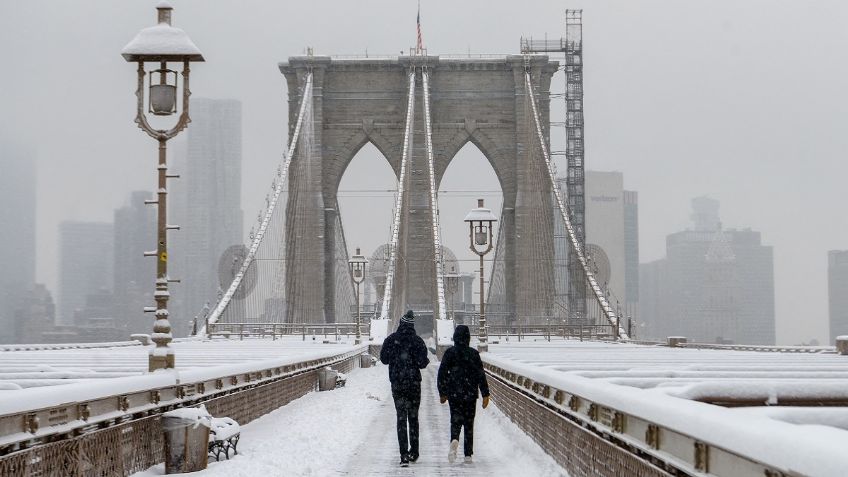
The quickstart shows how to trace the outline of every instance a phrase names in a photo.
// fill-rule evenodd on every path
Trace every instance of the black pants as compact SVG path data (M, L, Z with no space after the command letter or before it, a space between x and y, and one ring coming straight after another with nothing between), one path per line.
M451 417L451 440L458 440L461 428L464 427L464 456L473 456L473 427L476 410L476 399L469 401L449 400L449 404Z
M412 387L401 389L393 389L392 394L394 401L397 417L397 429L399 448L401 456L406 455L419 456L419 428L418 415L421 399L421 390L420 385L417 387Z

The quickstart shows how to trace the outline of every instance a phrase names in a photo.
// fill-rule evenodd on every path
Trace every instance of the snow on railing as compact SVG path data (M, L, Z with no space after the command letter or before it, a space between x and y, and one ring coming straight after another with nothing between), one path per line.
M526 362L520 354L504 355L491 352L480 355L490 380L496 380L527 396L531 412L541 404L610 442L617 447L685 475L764 475L771 476L796 475L841 476L848 465L848 455L843 450L848 432L835 423L840 421L841 411L835 408L823 409L828 413L816 418L826 425L806 426L814 409L768 407L766 400L757 408L732 409L687 399L701 394L677 386L650 390L616 384L557 369L555 365L546 366ZM798 411L797 421L768 418L767 412L780 412L786 409ZM819 380L817 392L831 394L839 385L831 380ZM744 394L748 389L736 382L726 388L728 394ZM787 393L800 390L797 381L793 387L787 385ZM717 386L708 382L700 385L705 388Z
M537 135L543 155L549 180L556 199L557 205L565 224L568 236L572 249L577 255L585 276L606 318L611 325L617 326L619 338L630 339L626 331L620 324L615 312L607 299L589 267L583 250L578 240L570 219L570 215L564 202L558 186L556 182L556 178L542 128L538 109L529 70L525 74L525 84L530 100Z
M301 104L296 125L291 142L284 158L284 163L280 171L280 176L276 182L276 186L262 221L239 271L235 276L228 289L208 318L207 324L216 323L231 301L253 261L267 230L277 204L280 197L287 184L287 178L290 165L295 152L303 122L307 109L312 107L312 94L313 76L311 70L307 75L301 98ZM203 336L206 332L206 323L198 333Z
M327 366L335 366L353 359L367 350L367 345L358 345L341 349L327 347L307 354L252 360L212 366L164 371L137 376L110 378L62 385L61 392L52 387L36 387L2 392L5 399L0 399L0 454L11 446L23 449L121 424L128 420L142 418L170 409L194 405L199 401L207 401L242 391L247 392L262 389L262 385L288 377L308 373Z
M413 121L415 92L415 75L412 71L408 76L408 100L406 121L404 133L404 138L397 192L394 207L394 215L392 225L389 262L387 268L383 302L379 320L388 320L389 316L392 297L392 288L394 283L398 244L399 238L408 159L411 146L411 133ZM372 321L371 336L377 338L378 333L384 332L386 326L376 326Z
M0 352L25 351L59 350L78 349L85 349L108 348L135 346L141 346L142 342L133 340L134 341L109 342L87 343L69 343L47 344L18 344L0 345Z

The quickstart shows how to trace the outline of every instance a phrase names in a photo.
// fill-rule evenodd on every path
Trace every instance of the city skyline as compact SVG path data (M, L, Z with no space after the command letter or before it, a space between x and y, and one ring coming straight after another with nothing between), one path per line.
M562 36L563 8L584 8L585 27L587 168L623 171L631 188L640 191L640 257L645 262L662 257L665 234L686 227L688 197L707 193L723 202L728 227L750 226L761 231L766 242L774 245L778 342L787 343L827 338L827 250L846 248L848 223L832 219L841 200L841 178L848 167L840 158L848 145L838 128L848 100L838 78L844 77L840 46L846 43L841 19L848 17L848 4L821 1L800 10L790 3L718 1L705 5L665 1L645 5L612 0L596 2L532 2L518 12L507 2L466 2L453 6L425 3L422 8L426 44L431 54L516 52L520 36ZM132 124L135 70L124 62L118 51L142 27L150 25L153 1L122 5L90 0L71 4L12 2L0 6L0 38L6 61L19 65L28 79L24 87L0 87L0 97L9 112L0 120L0 134L34 146L38 160L37 280L56 293L56 226L63 220L105 221L130 190L149 189L154 181L155 145ZM267 179L280 159L287 130L285 87L275 64L312 46L320 54L396 53L414 42L414 6L385 0L361 9L354 5L274 5L245 9L226 35L210 25L209 19L228 15L232 4L178 4L177 20L209 57L192 72L193 97L233 97L243 102L245 138L242 202L249 213L262 208ZM796 58L798 68L817 78L805 101L786 101L785 94L798 86L784 71L785 57ZM77 82L73 91L54 87L66 75L82 75L93 67L103 74L99 81ZM319 29L297 22L282 30L274 19L292 17L319 18ZM82 33L70 19L92 19L98 26ZM337 18L360 18L368 26L376 23L385 28L364 28ZM812 50L795 39L806 31L816 41ZM487 26L510 17L494 35ZM459 238L445 244L458 251L465 248ZM35 103L50 114L33 114ZM338 34L318 36L326 28ZM804 325L795 316L811 316ZM381 13L363 17L363 11Z

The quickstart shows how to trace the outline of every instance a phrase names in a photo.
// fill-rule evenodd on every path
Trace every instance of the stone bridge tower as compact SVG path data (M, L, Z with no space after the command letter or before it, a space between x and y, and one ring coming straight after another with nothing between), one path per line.
M451 59L434 56L404 56L388 59L339 59L323 56L295 56L279 66L289 86L289 123L293 129L307 71L313 71L314 150L320 150L321 161L296 164L301 158L295 157L291 168L302 172L290 175L290 191L307 191L312 197L305 228L289 233L289 257L307 257L318 266L301 268L299 273L288 273L285 284L291 302L306 300L312 304L298 309L324 309L324 316L289 316L288 321L332 322L334 295L333 259L338 185L347 166L360 148L370 141L386 158L395 172L399 176L408 92L407 74L413 69L417 72L413 146L410 157L408 191L401 237L392 312L395 317L408 305L434 303L435 279L424 124L421 72L425 67L430 76L432 132L437 186L454 155L468 142L474 143L488 160L497 175L503 194L503 211L494 211L503 222L499 245L503 247L506 305L513 306L518 317L550 315L554 295L553 250L554 207L533 123L532 109L525 91L524 71L529 68L540 102L540 111L546 136L549 130L549 84L558 64L541 55L516 55L481 59L473 58Z

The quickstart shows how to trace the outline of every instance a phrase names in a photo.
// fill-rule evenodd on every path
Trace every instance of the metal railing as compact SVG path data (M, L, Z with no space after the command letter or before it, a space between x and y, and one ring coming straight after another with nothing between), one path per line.
M161 461L161 446L151 445L161 441L161 427L157 420L164 411L204 403L213 415L223 412L244 424L310 391L316 384L314 371L330 365L344 372L348 372L367 347L358 347L312 359L274 359L224 366L220 368L201 368L172 373L157 373L131 378L116 378L110 389L92 388L86 383L69 384L54 398L19 402L12 406L16 410L0 415L0 475L53 475L55 471L65 475L126 475L143 470ZM127 443L123 439L125 432L143 432L134 442ZM104 432L111 433L109 439L100 439ZM119 473L113 468L117 458ZM153 418L156 425L146 426Z
M246 337L251 338L269 338L273 340L287 336L300 336L305 341L307 336L323 336L325 339L332 335L337 342L340 336L356 336L356 323L323 323L319 324L301 323L215 323L208 326L207 333L210 338L216 337L235 338L242 340ZM360 327L363 334L368 334L369 327L367 322L363 322Z
M787 460L777 453L767 462L742 450L723 447L727 444L716 440L715 427L723 428L725 433L738 431L740 427L724 422L710 421L710 425L696 431L680 429L682 423L687 423L701 412L715 412L715 406L699 402L680 400L681 408L669 406L663 423L657 421L640 409L651 397L645 396L643 401L632 405L624 398L610 398L609 390L595 393L589 380L578 378L571 379L579 382L575 390L568 386L568 382L542 373L526 373L527 367L486 353L482 357L495 402L514 423L531 436L572 475L614 476L635 474L634 469L645 467L639 475L661 476L678 475L762 475L768 476L823 475L803 471L815 467L817 459L809 459L792 470L781 464ZM599 458L606 459L607 466L587 468L581 463ZM766 433L760 435L762 448L780 440ZM543 413L544 419L529 418Z
M569 324L513 324L509 325L487 325L487 333L490 339L511 337L515 336L519 342L526 338L541 337L550 342L552 338L588 340L617 340L615 325L591 325ZM476 327L471 334L476 334Z

